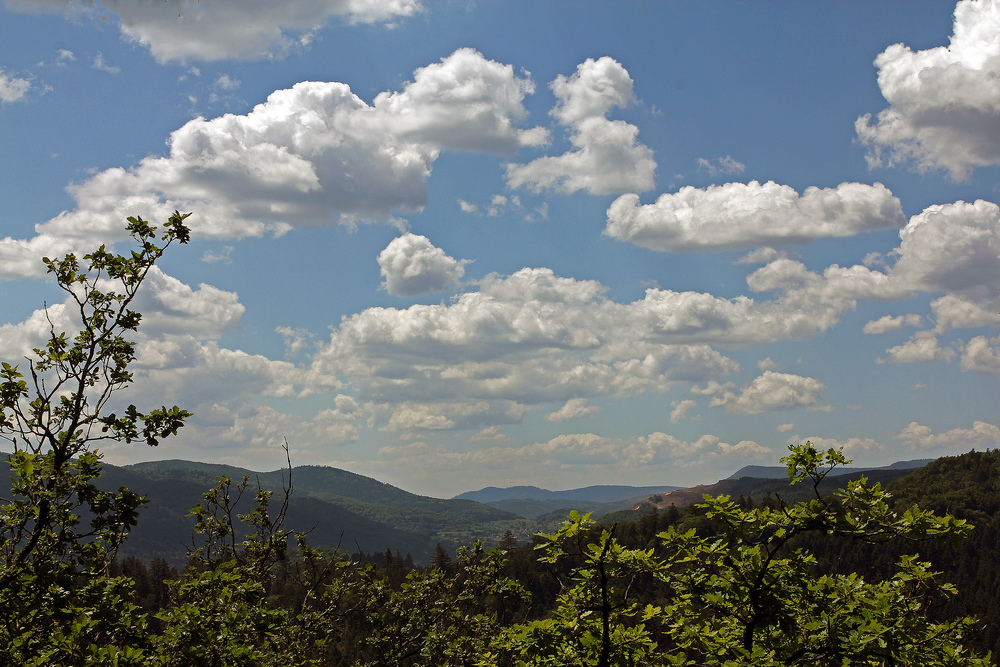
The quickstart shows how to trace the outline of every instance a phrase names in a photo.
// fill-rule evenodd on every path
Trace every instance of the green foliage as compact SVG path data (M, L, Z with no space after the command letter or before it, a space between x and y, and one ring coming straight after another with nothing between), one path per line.
M807 443L785 457L792 483L812 483L814 498L789 506L746 508L726 497L706 497L700 507L716 527L713 535L670 528L660 535L662 557L650 550L622 548L611 531L603 530L597 540L586 536L595 529L588 516L575 515L555 534L542 536L543 561L554 567L570 563L555 614L508 630L503 644L490 664L545 665L804 665L985 665L989 662L963 647L976 625L970 617L935 622L928 617L932 606L956 593L952 586L938 582L928 564L905 555L891 580L872 583L857 575L813 575L814 556L795 543L798 536L811 533L870 542L937 539L958 543L972 528L963 520L911 508L899 513L890 507L890 495L879 485L856 479L832 499L822 498L817 489L830 469L847 462L838 451L820 452ZM642 575L667 585L670 592L659 604L642 607L629 597L633 582Z
M292 665L283 638L290 626L289 610L268 608L265 585L274 564L284 557L288 534L282 527L290 487L286 490L285 501L273 519L268 511L272 492L258 487L253 508L244 515L235 514L236 505L250 484L246 477L235 483L225 476L205 494L205 502L198 505L189 514L195 518L195 529L203 540L190 551L191 563L180 581L175 582L170 606L156 615L166 629L153 640L154 657L151 664L167 667ZM239 522L251 529L242 539L237 536Z
M138 328L142 316L130 307L151 268L172 242L187 243L190 234L182 221L188 216L174 213L161 232L140 218L129 218L127 229L136 246L128 255L113 255L103 246L79 260L73 253L60 260L42 260L67 296L80 329L74 334L58 331L52 323L45 347L35 349L24 370L5 361L0 368L0 437L12 443L15 452L8 459L11 475L10 494L0 506L0 657L14 664L127 664L139 655L127 645L143 633L143 622L127 595L128 579L107 577L108 569L128 531L136 522L143 499L124 488L106 492L93 484L101 472L100 455L93 447L103 441L144 441L151 446L176 433L189 413L174 406L142 413L130 404L121 415L104 413L113 395L133 382L128 368L135 357L135 343L127 337Z

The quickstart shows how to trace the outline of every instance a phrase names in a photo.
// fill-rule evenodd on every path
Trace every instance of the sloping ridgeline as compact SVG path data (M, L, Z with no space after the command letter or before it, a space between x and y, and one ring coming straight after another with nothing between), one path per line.
M367 477L331 467L304 466L292 468L293 491L284 527L309 532L311 546L340 547L349 551L382 552L389 548L411 554L417 562L428 562L438 541L451 551L478 538L496 538L509 528L518 529L525 521L516 515L469 500L446 500L417 495ZM159 556L174 564L184 564L187 545L191 544L193 521L186 513L203 500L203 495L223 475L238 479L248 475L251 484L239 508L245 511L251 507L257 479L263 488L274 491L271 512L277 512L288 475L288 469L262 473L233 466L173 460L135 464L124 467L105 465L99 484L100 488L115 489L123 485L137 493L147 495L149 503L142 509L139 522L122 549L122 555L134 555L146 560Z
M992 651L995 665L1000 661L1000 449L937 459L926 466L888 484L898 511L916 505L921 508L967 520L975 526L970 538L955 549L949 544L892 542L882 545L841 543L838 550L827 553L826 567L836 571L857 571L877 577L893 571L900 555L917 553L941 573L941 578L954 584L960 593L937 613L942 618L965 614L977 615L982 624L981 647Z

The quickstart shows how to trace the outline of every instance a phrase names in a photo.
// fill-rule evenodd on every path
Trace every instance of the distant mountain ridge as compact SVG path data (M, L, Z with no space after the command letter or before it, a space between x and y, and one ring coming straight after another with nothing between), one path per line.
M767 466L747 465L735 472L727 478L733 480L748 477L763 479L782 479L787 478L788 470L786 466ZM868 467L840 467L836 468L836 474L859 474L868 471L878 471L908 469L914 469L922 467L936 459L916 459L918 460L899 461L886 466Z
M410 552L417 562L426 562L438 541L450 550L483 537L494 538L508 529L521 527L526 521L518 515L469 500L449 500L417 495L367 477L336 468L320 466L301 466L291 469L292 494L285 527L310 533L310 545L331 547L341 545L344 549L383 552L388 548ZM289 478L289 469L261 473L235 466L194 462L175 459L133 464L121 467L105 464L97 486L110 490L123 486L148 497L149 502L141 511L141 518L122 550L122 555L136 555L146 559L161 555L174 563L183 563L186 543L190 545L194 522L186 513L203 500L202 495L216 484L219 477L250 478L250 483L275 492L274 509ZM246 512L253 496L251 492L237 508L240 513Z
M474 500L481 503L490 503L506 500L564 500L583 501L595 503L607 503L630 499L639 496L673 491L684 487L666 485L654 486L601 485L594 485L559 491L553 491L533 486L516 486L503 488L491 486L485 487L477 491L470 491L457 495L452 499L463 499Z

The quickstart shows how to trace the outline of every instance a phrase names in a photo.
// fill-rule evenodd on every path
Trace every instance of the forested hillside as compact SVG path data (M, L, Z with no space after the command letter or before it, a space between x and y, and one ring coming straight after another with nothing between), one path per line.
M527 522L513 514L468 500L445 500L416 495L370 478L331 467L305 466L263 473L232 466L170 460L137 464L125 467L106 466L97 486L111 491L123 486L146 497L148 502L142 510L143 520L133 530L121 553L149 560L158 556L177 566L182 566L186 558L186 548L191 542L193 523L187 515L193 507L202 501L205 490L215 485L219 477L248 478L260 482L262 488L280 493L290 480L294 489L286 517L287 525L297 530L309 531L311 545L326 547L342 546L350 551L381 552L388 548L410 554L416 562L427 563L439 542L450 550L483 538L494 540L508 529L524 533ZM248 511L252 497L241 500L239 511Z

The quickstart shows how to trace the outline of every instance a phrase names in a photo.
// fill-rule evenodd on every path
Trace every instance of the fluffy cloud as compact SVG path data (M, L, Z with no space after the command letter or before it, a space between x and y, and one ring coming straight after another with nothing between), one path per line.
M704 293L648 289L643 299L624 304L606 298L600 282L559 277L548 269L523 269L509 276L490 275L480 282L478 291L459 294L451 302L398 308L370 308L344 319L315 357L306 382L350 385L362 400L383 406L409 405L406 414L387 412L384 420L395 419L393 429L415 431L436 423L443 428L484 427L491 423L461 422L446 405L489 402L491 410L477 413L510 424L509 403L530 406L559 401L568 402L565 411L584 405L587 398L668 390L676 382L710 382L716 389L704 393L728 393L717 403L737 412L755 412L803 405L815 407L823 388L817 380L767 371L738 397L719 381L738 369L738 364L711 347L760 345L790 339L807 339L830 328L860 298L897 298L900 293L885 274L862 267L830 267L822 274L810 272L801 263L782 258L753 272L748 280L751 290L775 292L775 298L756 300L746 297L725 299Z
M637 194L623 194L607 210L608 222L604 234L620 240L661 251L714 251L725 249L803 243L821 238L849 236L872 230L898 228L906 223L899 200L882 184L841 183L837 188L808 187L800 197L791 186L751 181L747 184L732 183L700 189L690 186L683 187L677 193L660 195L654 204L641 205Z
M515 485L530 481L550 488L576 487L586 483L601 484L613 479L625 484L686 483L693 475L724 474L748 462L774 459L775 452L752 441L730 444L713 435L704 435L688 442L666 433L655 432L650 434L627 438L611 438L589 433L558 436L550 440L520 447L506 446L477 447L471 451L461 451L423 441L381 448L379 461L332 461L332 465L364 470L383 478L402 474L435 494L456 493L487 484Z
M960 363L963 370L972 370L1000 377L1000 350L996 347L1000 342L1000 338L996 338L991 341L984 336L976 336L963 346Z
M995 297L972 300L952 294L947 294L931 302L931 306L936 324L936 331L946 331L952 329L985 326L1000 326L1000 300Z
M908 326L917 327L921 325L923 320L919 315L913 314L909 314L894 317L890 315L885 315L877 320L873 320L866 323L863 328L863 333L868 334L880 334L900 330L904 325Z
M570 193L582 190L598 195L647 190L653 187L656 164L651 149L637 141L638 128L623 121L610 121L606 116L613 107L625 107L633 101L632 80L623 66L606 55L598 60L587 59L571 77L560 76L550 85L558 100L551 113L559 123L571 129L570 142L576 149L561 155L540 157L526 164L508 164L506 174L508 186L516 188L527 187L535 191L548 190Z
M154 266L132 304L133 308L142 314L141 329L134 337L139 343L139 357L153 346L161 345L158 341L172 334L182 334L189 340L218 338L221 334L238 326L245 310L236 293L222 290L203 284L194 289L180 281L163 273L159 268ZM1 330L0 357L19 359L29 356L34 348L44 346L53 326L56 331L65 331L72 335L80 329L80 322L75 302L68 298L63 302L35 311L24 321L17 324L3 324Z
M513 401L493 401L479 400L465 401L457 400L452 402L425 403L417 401L408 401L393 407L384 430L400 432L406 437L414 437L417 432L435 431L457 429L474 430L507 424L520 422L527 410L525 407Z
M934 434L931 428L913 421L895 437L915 450L922 451L943 448L958 452L976 448L997 448L1000 443L1000 427L981 421L975 421L971 429L956 428L939 434Z
M136 382L118 395L110 409L117 410L129 402L145 407L177 404L195 413L177 441L178 446L204 447L204 442L229 441L226 434L244 424L244 432L249 433L250 424L264 433L269 424L272 432L281 421L258 416L262 396L291 396L301 389L306 378L304 372L289 363L222 347L213 339L239 325L244 309L236 294L205 285L194 289L154 267L132 305L144 315L141 327L131 338L136 342L136 358L131 367ZM73 334L80 328L74 305L70 300L35 311L21 323L0 325L0 358L15 361L31 355L31 349L43 346L52 328ZM332 419L321 411L309 420L296 418L297 429L284 432L289 436L310 431L314 443L320 435L332 441L332 432L338 429L344 439L357 432L357 426L349 426L344 418ZM109 447L110 454L136 451L142 447L121 444ZM339 398L335 400L339 410L345 402ZM336 387L324 386L327 391Z
M919 331L908 341L900 345L891 347L886 350L888 358L876 360L879 364L887 361L895 363L909 363L926 362L942 360L949 360L955 356L955 351L948 348L942 348L936 335L931 331Z
M674 342L656 326L656 317L641 303L619 304L602 297L603 286L596 282L560 278L547 269L524 269L508 277L490 276L481 282L479 291L461 294L448 304L415 305L406 309L370 308L345 319L317 355L309 372L313 378L338 378L351 384L363 399L382 405L411 405L411 412L394 416L396 429L432 424L460 427L453 410L431 409L436 404L488 402L497 409L481 414L508 422L511 415L505 406L511 403L530 405L575 399L561 413L585 411L588 397L666 390L673 382L718 379L736 370L739 365L701 341ZM420 406L420 415L434 414L432 421L417 420L414 406Z
M596 413L601 409L597 406L589 405L586 398L571 398L560 409L545 416L546 420L559 423L592 415Z
M440 149L513 153L519 146L538 145L547 141L548 133L542 127L523 130L514 127L513 121L523 118L526 113L522 103L524 96L534 92L534 83L529 79L516 77L512 66L486 60L478 51L463 47L441 62L417 69L413 80L401 92L381 92L372 103L376 113L358 118L360 125L371 124L383 132L407 141L430 145Z
M961 201L950 204L930 206L920 213L913 216L900 232L901 244L896 250L899 258L892 270L895 279L926 291L943 290L993 296L1000 281L1000 208L994 203L978 199L974 204Z
M11 11L34 12L55 11L65 13L68 18L113 16L124 38L148 47L158 62L201 60L281 58L294 48L307 46L317 32L333 17L342 17L351 23L389 22L413 15L422 9L420 0L298 0L293 3L276 3L265 0L243 0L239 4L219 0L170 0L166 2L138 3L127 0L103 0L99 6L89 3L54 3L49 0L5 0L5 6Z
M167 157L149 156L130 169L112 168L68 189L78 206L35 228L38 236L30 240L0 239L0 276L39 276L43 270L37 259L44 252L56 256L72 249L88 250L100 243L122 238L124 218L137 214L155 221L164 219L174 210L197 211L188 221L195 235L225 238L237 238L337 222L352 224L359 219L384 219L395 209L411 210L426 204L426 180L441 149L504 151L538 141L543 132L515 128L512 121L525 115L521 100L532 88L530 81L514 76L513 68L486 59L474 50L460 49L441 62L419 69L401 92L380 94L372 106L365 103L344 84L332 82L303 82L275 92L246 115L226 115L209 120L196 118L171 134Z
M919 331L906 343L889 348L883 362L907 363L949 360L956 356L955 350L941 346L937 334L957 328L999 325L997 288L1000 284L1000 207L990 201L978 200L972 203L961 201L950 204L931 206L911 218L900 232L901 244L893 251L897 259L886 275L890 283L900 291L946 292L930 303L936 325L933 330ZM980 337L967 344L962 352L962 368L991 373L990 348L985 338ZM894 330L905 324L919 326L919 316L908 315L903 318L884 317L865 326L866 333Z
M384 280L383 286L390 294L413 296L433 292L450 290L456 287L464 275L464 265L469 260L456 260L434 245L424 236L407 233L392 241L379 255L377 259Z
M744 414L756 414L793 409L799 407L816 407L822 397L825 386L819 381L812 378L766 370L763 374L744 386L738 396L734 392L726 391L712 399L710 407L725 406L727 411Z
M134 303L135 309L142 314L142 333L152 339L164 333L178 333L189 334L200 339L216 338L239 325L246 308L240 303L237 293L222 290L206 284L199 284L197 291L177 279L166 274L154 266L150 271Z
M0 67L0 103L6 104L18 101L23 99L32 86L30 80L16 77L8 74Z
M996 37L1000 30L1000 3L995 0L963 0L956 5L953 34L949 45L915 52L901 43L892 45L876 58L879 87L890 106L879 113L873 125L870 113L856 120L857 135L869 148L869 166L874 167L912 161L921 169L946 169L954 179L963 179L973 167L1000 163L1000 44Z
M676 423L687 417L688 413L693 409L697 407L697 401L689 399L673 401L671 403L672 410L670 416L670 420L672 423Z

